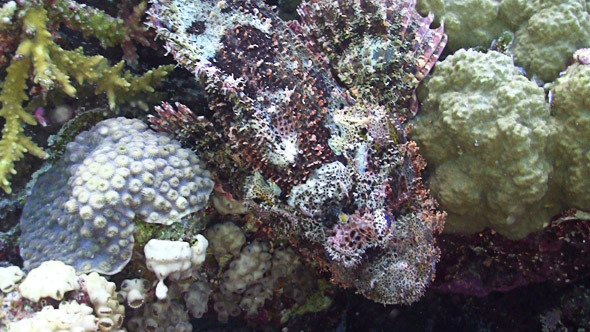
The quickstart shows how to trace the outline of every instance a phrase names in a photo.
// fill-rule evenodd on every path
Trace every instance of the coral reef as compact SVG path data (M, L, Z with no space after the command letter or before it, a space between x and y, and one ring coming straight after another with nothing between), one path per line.
M588 144L579 138L589 132L587 121L588 65L584 65L586 53L583 49L575 53L574 62L554 84L546 99L545 91L520 73L509 56L492 51L485 53L473 50L460 50L442 61L424 87L422 112L413 120L414 130L411 135L420 145L422 152L428 161L431 172L428 182L432 191L449 215L445 230L449 232L474 233L489 227L511 239L519 239L548 225L552 217L568 209L589 210L587 182Z
M112 331L172 331L253 329L346 330L422 327L426 330L463 329L486 330L526 329L584 326L583 305L587 291L572 287L590 274L587 262L589 237L588 216L573 209L555 219L550 217L567 208L588 209L586 122L590 54L587 39L587 0L522 1L423 0L419 4L434 6L444 20L417 13L414 0L310 0L298 6L299 22L282 22L276 9L256 0L126 0L118 2L56 0L8 2L0 8L0 73L5 79L0 94L5 124L19 120L18 140L45 148L50 158L25 188L24 183L35 168L28 155L13 166L20 174L1 183L16 194L0 196L0 257L25 268L0 268L0 324L13 330L62 329ZM160 67L161 75L135 77L123 69L126 63L137 73L176 60L180 66L165 83L166 96L145 94L171 70L171 66ZM452 41L484 45L478 50L447 51L444 61L433 68L447 42L447 26ZM148 100L164 101L148 119L156 133L147 129L143 112ZM174 60L151 51L156 33ZM449 215L448 234L439 235L446 218L434 199L438 198ZM14 227L22 209L21 262L18 257L19 225ZM532 298L548 297L524 307L528 298L517 295L536 291ZM38 72L36 59L44 60L49 71ZM428 160L426 178L434 197L420 179ZM558 288L576 291L560 301ZM269 0L265 3L291 6L293 2ZM572 54L574 64L561 73ZM31 132L27 126L37 123L43 126ZM380 304L414 304L410 306L384 306ZM142 24L146 13L150 30Z
M121 299L126 298L129 306L137 310L128 314L127 326L130 330L139 331L160 328L192 329L188 321L189 317L200 318L206 314L216 316L220 322L226 322L231 318L241 316L251 321L259 320L267 323L272 320L280 321L283 311L289 310L291 316L296 314L295 309L300 307L300 314L313 309L304 307L308 294L318 290L313 280L298 256L291 248L279 245L273 242L255 240L249 244L245 243L246 234L233 222L221 222L212 225L205 230L210 246L219 256L211 255L203 261L205 237L201 237L193 248L200 248L196 256L201 258L191 264L187 242L153 240L171 249L156 253L169 258L155 261L150 252L155 248L147 248L145 258L149 270L153 270L158 281L169 275L166 299L158 299L157 293L160 282L151 283L146 279L153 280L154 276L150 273L144 274L145 279L123 280L120 293ZM133 291L139 300L134 302L131 298ZM273 310L277 305L285 310ZM164 263L154 267L155 263Z
M221 224L216 224L207 229L210 243L216 253L225 253L215 256L218 264L221 278L218 285L214 287L204 279L199 280L191 284L184 298L201 299L206 300L210 297L219 321L226 322L230 317L234 317L244 314L246 318L253 318L259 315L266 303L282 295L301 303L302 297L306 290L298 288L307 282L299 257L289 248L272 248L273 244L257 240L247 245L241 239L246 237L244 233L238 226L231 222L226 222ZM206 310L202 303L194 307L188 307L194 317L200 317ZM226 241L227 238L238 239L234 242Z
M590 46L590 9L586 0L559 0L541 1L519 0L419 0L417 6L422 13L433 12L440 22L444 22L449 38L449 47L452 52L461 48L478 47L488 48L492 42L506 31L515 32L515 41L511 51L514 55L516 64L525 68L529 77L545 82L549 82L557 78L560 72L565 69L573 52L580 48Z
M554 331L576 329L586 329L590 328L590 322L588 318L590 314L589 310L590 306L590 292L587 287L588 286L580 285L562 293L556 306L540 315L539 319L541 323L543 331Z
M131 309L136 309L140 307L144 304L147 297L147 293L148 289L147 284L147 280L143 279L127 279L122 282L119 293L118 293L121 297L119 302L127 301L125 302Z
M585 1L581 0L559 1L542 1L539 7L535 8L534 14L528 20L526 26L521 26L516 32L515 42L513 50L515 61L519 66L523 66L531 77L536 77L541 80L547 82L554 80L567 65L573 53L578 49L590 45L590 9Z
M583 137L590 135L590 65L581 61L573 64L568 68L566 73L555 81L552 91L553 95L552 114L557 122L557 136L552 153L556 154L555 177L560 185L561 192L559 196L563 205L587 211L590 209L590 189L587 176L590 172L590 144ZM580 59L582 53L578 53L578 59Z
M207 239L203 236L199 234L197 237L197 243L191 247L187 242L152 239L144 246L147 268L154 272L159 280L155 290L156 297L161 300L166 299L168 289L164 283L164 279L169 277L172 280L184 279L200 267L204 260L208 243Z
M87 332L97 331L96 318L92 314L92 308L84 304L80 304L75 301L60 303L58 310L51 306L47 306L30 318L26 318L8 325L7 331L15 332L22 331L40 332L49 331L62 331L65 329L72 331L73 330Z
M238 226L231 222L226 222L224 223L218 223L207 230L206 235L212 245L210 247L215 258L223 266L223 262L232 258L238 257L242 246L246 243L246 238L242 230Z
M80 289L78 278L73 267L67 265L60 261L45 261L38 267L30 271L20 286L19 290L23 297L34 302L38 302L42 298L52 298L61 301L66 292Z
M437 277L432 287L447 292L483 297L493 292L507 292L516 288L547 281L557 284L569 284L590 275L590 267L586 259L590 251L590 222L573 217L554 220L542 231L533 233L520 240L512 241L490 230L467 236L453 234L443 235L440 242L442 254L441 261L438 266Z
M74 50L64 49L54 41L48 27L49 22L48 13L64 9L59 6L47 5L46 8L32 0L19 8L13 17L22 17L20 43L6 70L7 74L0 92L0 101L2 105L0 115L5 121L0 142L0 151L2 156L0 164L0 186L7 194L11 192L9 177L17 172L13 164L22 158L26 152L44 159L49 155L24 133L24 125L35 125L38 121L23 104L30 98L26 92L28 79L31 75L33 84L45 95L50 94L62 94L76 98L78 90L75 85L88 85L95 86L95 94L106 94L111 109L143 92L154 92L153 86L158 84L172 70L172 66L162 66L139 76L123 71L124 61L111 67L108 60L100 55L86 56L81 48ZM88 27L93 34L99 33L104 26L99 24L94 28ZM0 36L5 34L4 28L0 28ZM11 33L15 33L15 28L9 28ZM2 37L3 43L11 43ZM64 1L57 1L63 5Z
M85 4L81 4L71 0L57 0L52 3L52 7L49 15L52 22L61 22L69 28L74 30L81 31L86 36L96 37L104 48L120 45L123 52L123 59L133 67L137 67L138 63L138 58L137 49L134 44L136 43L147 47L156 48L157 46L153 40L152 32L148 30L146 26L142 24L142 18L147 8L147 0L140 1L137 5L131 7L131 1L123 1L119 13L119 17L113 17L100 10L96 9Z
M164 301L152 302L147 304L140 309L139 313L128 321L127 326L129 331L145 332L154 331L169 331L190 332L192 329L187 312L183 306L179 303L168 300Z
M224 165L225 158L210 161L206 148L201 156L216 167L216 175L224 192L230 192L234 199L241 200L272 228L271 236L277 239L289 239L310 259L332 272L334 281L345 286L354 286L367 297L383 303L411 303L418 299L432 278L438 253L433 237L442 227L444 214L435 211L436 205L421 184L419 172L424 166L414 143L407 140L399 122L415 113L417 104L412 96L417 84L428 72L444 46L446 39L441 29L428 29L433 17L424 18L417 14L411 1L368 1L312 2L301 6L302 25L291 24L292 30L267 7L256 1L154 1L150 10L151 24L179 64L195 74L207 92L212 116L197 118L182 107L176 112L167 106L159 111L161 118L150 119L155 127L186 138L210 128L219 128L222 152L231 154L231 161ZM354 264L344 263L346 255L334 255L333 259L325 259L331 244L327 239L340 230L339 224L346 221L348 215L362 216L368 219L361 231L368 233L373 226L389 236L358 243ZM321 38L321 31L331 34L331 38ZM343 41L329 39L347 35ZM225 312L233 312L228 302ZM360 54L370 54L366 61Z
M18 25L14 24L15 19L15 15L17 11L17 5L15 1L9 1L4 3L0 9L0 67L4 67L10 60L10 55L16 48L20 39L20 33Z
M129 261L134 242L133 233L135 226L133 220L136 215L147 222L169 225L178 221L183 217L204 207L213 188L213 182L195 154L189 150L180 147L178 142L148 129L141 121L121 118L104 120L91 129L78 135L74 141L67 144L66 152L55 165L38 179L24 208L21 220L21 254L25 261L25 269L29 269L50 258L61 260L75 267L79 273L93 271L109 274L118 273Z
M20 268L16 266L10 266L6 267L0 267L0 291L4 293L10 292L15 288L16 284L22 280L25 276L24 272Z
M546 209L543 200L548 190L549 177L553 170L552 160L546 153L554 128L543 90L520 73L509 56L492 51L484 54L473 50L460 50L437 65L436 72L426 85L421 112L413 122L414 129L410 136L417 141L432 170L428 184L448 216L446 231L476 232L491 227L505 236L519 238L546 225L550 217L560 212L558 208Z
M121 327L123 323L125 315L125 309L123 305L119 304L118 300L118 296L115 283L106 281L106 279L95 272L81 275L79 279L81 286L88 298L94 309L94 314L98 319L98 331L109 331L117 329Z
M3 302L3 309L0 315L0 324L7 327L8 331L87 331L114 332L121 331L122 324L125 314L125 308L118 303L114 284L96 273L84 274L76 277L74 268L59 261L46 261L36 268L30 271L22 283L2 297ZM7 306L16 313L7 316Z
M433 13L436 17L437 22L444 22L446 32L449 37L448 46L452 52L464 47L483 46L487 46L498 36L507 29L506 25L503 21L498 19L499 6L502 1L494 0L460 0L456 1L438 0L417 0L417 9L422 13ZM514 1L503 1L506 2L516 2ZM528 3L533 3L533 1L528 1Z

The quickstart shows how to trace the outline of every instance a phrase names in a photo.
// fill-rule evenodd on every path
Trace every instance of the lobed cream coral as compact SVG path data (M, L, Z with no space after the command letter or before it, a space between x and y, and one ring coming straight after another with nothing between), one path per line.
M17 266L10 266L6 267L0 267L0 291L4 293L8 293L15 289L16 285L25 277L25 273Z
M191 247L189 243L181 241L175 241L152 239L145 245L144 250L147 268L154 272L159 280L155 292L157 298L161 300L167 298L168 289L163 280L169 277L173 280L185 279L191 275L194 270L199 268L204 261L208 244L207 239L201 235L198 235L196 244Z
M62 300L64 296L67 292L80 289L75 269L67 265L60 261L45 261L38 267L30 271L19 287L20 293L26 298L34 302L38 302L42 298L49 297L58 300Z
M19 321L8 324L8 332L21 332L25 331L32 332L44 332L53 331L57 332L64 331L91 332L98 331L97 318L92 313L93 309L85 304L80 304L74 301L60 303L58 310L51 306L45 306L41 311L36 313L33 317L23 319Z
M95 272L91 272L93 273L81 275L79 279L83 289L87 295L94 309L94 313L98 320L98 327L101 332L116 330L122 327L123 322L125 315L125 308L119 304L116 289L115 283L106 281L106 279Z
M76 276L74 268L59 261L46 261L36 268L30 271L22 283L10 293L15 301L9 302L12 306L8 311L12 310L17 312L2 318L2 323L7 323L9 331L83 331L122 332L122 326L125 315L125 309L118 301L118 295L115 290L116 286L95 272ZM51 306L50 298L60 303L58 308Z

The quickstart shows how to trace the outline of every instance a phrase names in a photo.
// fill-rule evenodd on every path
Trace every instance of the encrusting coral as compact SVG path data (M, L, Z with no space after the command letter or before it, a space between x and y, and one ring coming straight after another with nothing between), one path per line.
M21 310L20 316L12 316L0 315L0 326L6 326L8 331L20 332L53 331L79 331L122 332L122 326L125 315L125 307L119 304L115 285L96 273L84 274L77 276L73 267L67 265L60 261L45 261L38 267L32 270L21 283L7 294L15 301L3 297L3 305L11 307L11 310ZM3 308L2 315L7 312Z
M20 246L25 268L29 269L48 259L59 259L75 267L79 273L93 271L105 274L118 273L129 262L134 242L133 233L136 227L133 220L136 215L147 222L169 225L179 221L183 217L205 207L213 186L213 182L195 154L191 151L180 147L178 142L162 134L149 130L145 124L136 119L114 118L100 122L90 130L82 133L66 146L66 152L52 168L38 178L22 212Z
M39 86L43 94L60 92L70 97L78 96L76 85L94 85L96 94L106 94L111 109L143 92L154 92L153 86L161 82L168 73L172 70L172 66L162 66L137 77L123 70L124 61L110 67L108 60L100 55L86 56L81 48L74 50L65 50L53 40L48 28L48 11L60 10L52 5L44 6L32 1L19 7L13 18L22 17L22 29L19 45L6 70L7 74L0 92L0 101L2 105L0 115L5 121L0 142L0 186L7 194L11 192L10 177L17 172L13 164L21 159L26 152L44 159L49 155L24 133L25 125L37 125L37 120L23 104L29 99L26 90L28 86L27 81L31 75L34 84ZM100 32L101 25L89 32Z
M567 68L567 72L555 82L552 90L553 94L552 113L557 123L557 136L552 153L556 155L555 176L561 188L560 201L565 206L586 211L590 210L590 186L588 174L590 174L590 144L586 138L590 135L590 65L588 61L590 53L588 49L583 49L575 55L574 63Z

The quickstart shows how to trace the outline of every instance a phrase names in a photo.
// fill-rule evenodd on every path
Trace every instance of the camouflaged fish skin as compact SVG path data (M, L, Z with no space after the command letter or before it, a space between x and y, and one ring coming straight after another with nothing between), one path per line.
M420 172L425 165L414 142L408 141L402 123L414 106L410 100L415 88L439 55L446 40L442 30L429 30L430 18L423 18L415 13L413 1L340 1L341 9L369 6L375 13L356 11L364 17L326 17L327 23L345 27L352 19L361 24L349 27L351 42L371 48L371 41L387 43L386 52L375 52L374 66L390 55L394 58L383 71L373 74L366 68L362 81L343 80L333 65L342 54L332 53L306 32L314 25L287 24L279 19L272 9L257 1L215 1L155 0L150 11L150 23L180 65L194 73L207 92L212 115L206 118L196 116L180 104L177 112L169 105L159 110L159 117L150 118L154 128L176 134L184 142L191 142L214 171L219 190L242 202L272 229L272 235L289 240L304 255L321 268L332 272L333 281L347 287L354 287L367 297L382 303L412 303L420 297L433 277L438 254L434 235L441 230L445 215L437 211L435 202L421 183ZM313 5L313 13L307 17L320 17L335 7L322 7L327 1L302 4L301 10ZM379 27L397 26L390 30L379 30L379 36L370 30L363 30L363 20ZM373 80L377 88L361 91L357 83L367 84ZM361 57L350 57L350 67L363 66ZM381 82L388 72L397 73L396 79L388 83ZM215 151L198 141L210 138L215 144ZM384 98L385 92L396 95L392 89L401 91L394 101ZM397 16L392 11L398 9L409 11ZM384 95L370 98L369 93Z

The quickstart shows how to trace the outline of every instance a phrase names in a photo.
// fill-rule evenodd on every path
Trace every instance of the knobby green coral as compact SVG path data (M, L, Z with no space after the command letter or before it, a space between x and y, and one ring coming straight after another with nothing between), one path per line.
M48 11L41 5L29 4L20 9L24 14L21 41L15 55L7 69L7 76L0 92L0 100L2 104L0 115L6 122L2 131L2 138L0 142L0 186L5 192L11 193L9 177L17 173L14 164L27 152L44 159L48 154L24 134L24 124L35 125L38 121L24 109L23 103L29 99L25 91L27 87L27 80L31 75L33 84L38 84L45 93L62 92L71 97L75 97L77 93L76 85L87 85L96 86L95 94L106 94L110 109L135 97L140 92L154 92L153 86L159 84L173 68L173 66L162 66L137 77L128 72L123 71L124 61L120 62L114 66L110 66L109 61L101 55L86 56L81 48L74 50L65 50L53 41L47 27L48 21Z
M446 31L449 37L449 50L454 51L461 48L478 47L488 48L492 42L507 30L515 33L514 46L511 50L515 58L516 65L524 67L529 77L546 82L554 81L567 66L569 59L576 49L590 46L590 4L584 0L423 0L419 0L417 7L424 13L433 12L440 22L444 22Z
M426 85L426 93L420 114L415 118L413 136L420 145L421 150L432 170L429 183L432 191L448 214L448 220L445 231L476 232L488 226L510 238L520 238L532 231L541 229L555 211L544 210L543 204L552 168L551 158L545 153L554 132L553 121L542 89L522 75L513 64L511 57L497 52L482 53L471 50L460 50L437 65L436 71Z
M488 226L508 238L521 238L546 226L557 213L571 208L589 212L590 188L588 177L590 170L590 145L586 139L590 134L590 49L581 49L575 53L574 62L554 84L546 100L544 89L525 77L513 63L510 56L491 51L484 53L471 50L460 50L439 63L433 75L424 86L421 113L415 118L413 135L427 160L431 171L429 182L433 194L448 213L448 221L444 231L466 233L477 232Z
M561 190L559 197L570 207L587 211L590 206L590 155L590 143L587 138L590 134L590 64L575 63L567 69L567 73L557 80L553 89L554 95L553 114L558 122L558 135L559 139L555 140L555 147L553 152L557 157L555 177L560 184Z

